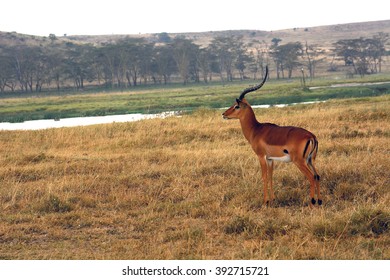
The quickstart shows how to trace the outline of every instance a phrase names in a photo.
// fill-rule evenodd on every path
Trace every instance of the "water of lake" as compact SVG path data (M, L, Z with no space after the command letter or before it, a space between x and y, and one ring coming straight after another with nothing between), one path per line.
M112 123L119 122L131 122L148 119L159 118L163 118L176 115L176 112L166 112L159 114L130 114L118 115L102 116L86 117L66 118L58 120L49 119L45 120L37 120L27 121L20 123L0 123L0 130L36 130L52 128L72 127L81 126L86 126L91 125Z

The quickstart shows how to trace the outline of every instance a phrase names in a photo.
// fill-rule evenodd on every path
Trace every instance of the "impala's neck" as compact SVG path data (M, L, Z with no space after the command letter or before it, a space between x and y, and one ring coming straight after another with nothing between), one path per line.
M245 109L245 113L240 117L240 121L243 133L246 139L247 139L250 143L252 139L256 130L255 127L259 126L260 124L257 120L255 116L254 112L250 105L246 105L248 106Z

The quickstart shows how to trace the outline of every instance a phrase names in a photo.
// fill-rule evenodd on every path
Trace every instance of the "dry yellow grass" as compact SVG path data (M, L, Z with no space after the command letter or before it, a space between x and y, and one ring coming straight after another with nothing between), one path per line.
M311 210L308 206L308 182L292 164L278 164L274 174L275 190L277 198L274 208L267 208L262 205L261 177L257 160L241 133L238 121L223 121L219 111L200 110L189 116L86 127L17 132L0 131L0 259L390 259L390 236L389 231L390 211L389 178L390 96L333 102L312 105L256 110L258 120L305 127L317 135L320 145L317 165L320 174L324 206Z

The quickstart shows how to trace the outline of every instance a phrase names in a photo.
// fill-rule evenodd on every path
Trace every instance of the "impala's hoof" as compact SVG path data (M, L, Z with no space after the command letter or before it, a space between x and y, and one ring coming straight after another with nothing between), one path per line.
M314 206L316 202L316 201L313 197L311 200L311 202Z
M318 199L318 205L322 205L322 200L320 199Z

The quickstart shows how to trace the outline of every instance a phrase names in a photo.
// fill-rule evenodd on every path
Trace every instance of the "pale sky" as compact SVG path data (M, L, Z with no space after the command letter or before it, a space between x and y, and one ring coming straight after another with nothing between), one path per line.
M194 0L190 1L180 0L99 0L92 1L79 0L1 0L0 9L0 31L13 32L35 35L47 36L52 33L58 36L66 35L94 35L117 34L159 33L164 32L173 33L247 29L268 31L301 27L305 27L390 19L388 0L358 0L354 1L340 0L244 0L232 1Z

